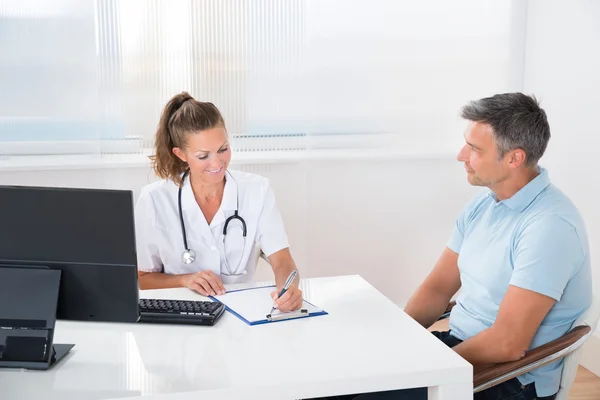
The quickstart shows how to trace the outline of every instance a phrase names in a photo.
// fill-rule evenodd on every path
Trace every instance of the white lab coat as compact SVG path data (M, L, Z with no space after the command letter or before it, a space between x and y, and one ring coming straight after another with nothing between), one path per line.
M253 280L256 259L260 250L267 256L288 247L288 240L281 216L276 207L274 194L267 179L254 174L231 170L225 176L226 181L221 205L209 226L194 196L188 177L184 181L181 201L188 246L196 255L195 261L186 265L182 261L184 246L178 207L178 186L168 178L145 186L142 190L135 208L135 221L138 270L148 272L163 272L169 274L183 274L209 270L221 277L223 283L249 282ZM225 247L223 230L226 219L234 213L238 206L238 213L246 222L247 234L244 246L240 223L235 220L230 222L227 233L227 242ZM225 276L221 272L227 273L225 258L226 254L230 273L240 273L246 269L246 274L237 276Z

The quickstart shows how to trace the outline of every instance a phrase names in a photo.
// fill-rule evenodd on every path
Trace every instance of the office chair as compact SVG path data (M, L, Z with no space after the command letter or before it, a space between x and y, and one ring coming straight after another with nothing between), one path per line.
M270 264L270 262L266 255L261 251L259 256L256 262L258 264L259 259L261 259L261 258L269 264Z
M255 280L257 279L260 281L269 281L275 277L271 278L272 272L268 270L272 269L266 267L271 265L270 264L269 260L266 256L262 251L259 244L256 244L253 250L252 258L251 262L253 262L254 268ZM249 264L248 268L251 269L251 264ZM266 264L262 262L266 262Z
M254 257L253 261L255 272L258 268L258 267L260 259L262 259L267 262L270 266L270 264L268 259L260 247L260 244L255 244L254 246L253 253Z
M600 317L600 301L599 297L594 297L591 305L573 324L571 330L561 337L542 346L529 350L523 358L517 361L497 364L475 374L474 379L474 393L482 391L542 366L564 358L560 388L555 400L567 400L569 392L576 376L582 346L594 332ZM447 318L456 303L452 300L440 319Z

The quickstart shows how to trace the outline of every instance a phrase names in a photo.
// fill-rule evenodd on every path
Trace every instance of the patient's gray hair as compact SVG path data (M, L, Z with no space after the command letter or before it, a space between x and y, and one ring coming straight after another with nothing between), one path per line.
M493 130L496 146L501 157L511 150L522 149L526 154L526 164L531 167L535 166L546 150L550 137L550 128L545 111L541 108L535 97L516 92L512 93L497 94L493 96L473 101L462 108L461 116L467 120L489 124Z

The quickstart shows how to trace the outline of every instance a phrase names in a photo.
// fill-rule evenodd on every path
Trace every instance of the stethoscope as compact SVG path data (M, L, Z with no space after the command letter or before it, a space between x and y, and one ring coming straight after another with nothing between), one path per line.
M183 264L190 264L196 260L196 253L191 249L188 246L186 233L181 204L182 190L183 182L189 173L189 169L182 175L182 183L178 191L178 208L183 237L184 249L185 249L181 257ZM239 205L239 195L236 199L236 209L233 215L226 219L223 230L223 241L225 247L225 241L229 224L233 220L237 219L241 222L243 235L243 242L242 253L245 248L247 231L244 219L238 215ZM242 256L234 273L232 272L227 260L227 252L225 252L224 262L227 273L222 273L222 275L229 276L238 276L247 274L246 270L240 273L237 273L242 262ZM232 175L227 171L231 177L233 179Z

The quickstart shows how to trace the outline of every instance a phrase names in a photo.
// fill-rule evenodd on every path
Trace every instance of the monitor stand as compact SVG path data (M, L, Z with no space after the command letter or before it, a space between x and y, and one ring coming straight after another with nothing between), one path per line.
M6 267L2 266L0 272L0 368L16 368L40 370L46 370L52 367L65 358L75 344L57 344L53 343L56 315L60 285L61 271L47 268L15 267Z

